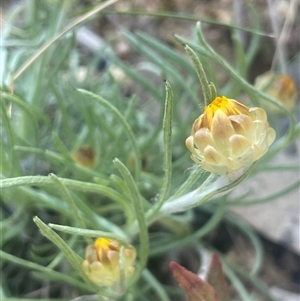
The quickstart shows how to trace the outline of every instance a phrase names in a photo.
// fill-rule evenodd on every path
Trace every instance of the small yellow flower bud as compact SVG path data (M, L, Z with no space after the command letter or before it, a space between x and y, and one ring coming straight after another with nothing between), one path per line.
M89 245L86 249L86 259L83 263L83 269L89 279L94 283L100 286L110 287L120 283L121 271L120 260L120 256L122 245L118 241L104 238L98 238L93 245ZM124 274L125 280L128 280L134 271L134 264L136 256L136 252L134 247L130 245L131 246L124 247Z
M290 76L286 75L277 75L271 72L267 72L255 78L255 87L263 91L267 94L280 102L285 106L287 110L291 111L295 108L297 97L297 90L296 85L294 81ZM263 105L266 109L271 111L274 113L280 113L280 108L268 102L264 101Z
M93 168L95 164L96 160L96 155L94 149L90 148L92 147L85 146L81 146L72 156L73 158L78 164L88 168Z
M190 150L192 160L201 165L204 170L218 174L226 174L252 164L266 153L269 147L275 139L276 134L273 128L269 127L266 112L261 108L249 108L233 99L229 99L224 96L214 98L211 104L205 107L204 113L197 118L193 125L191 134L186 140L186 147Z

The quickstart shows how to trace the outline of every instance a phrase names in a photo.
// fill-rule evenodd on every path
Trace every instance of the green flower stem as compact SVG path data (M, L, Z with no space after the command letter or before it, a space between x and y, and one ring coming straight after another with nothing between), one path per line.
M226 175L220 176L215 174L211 174L206 180L199 188L184 195L176 199L165 202L161 208L157 215L152 218L147 220L147 224L149 225L158 220L173 213L185 211L192 208L197 206L202 205L213 198L218 197L228 192L233 188L244 180L252 171L256 163L254 163L241 175L237 173L233 173L228 176ZM132 227L130 228L128 232L131 237L138 233L138 227L137 223L133 223Z
M139 229L140 247L140 251L139 253L140 257L140 261L137 269L130 283L131 285L137 281L142 273L146 265L148 259L149 247L149 238L147 226L145 216L142 205L142 200L139 194L138 188L137 187L131 174L124 164L120 161L118 159L114 159L114 163L119 170L125 181L130 191L133 205L134 207Z
M172 89L169 83L166 81L165 85L166 91L165 106L163 122L163 141L164 149L163 153L164 155L163 162L164 172L164 176L162 188L162 191L158 200L154 206L146 213L146 219L150 219L157 214L157 213L162 206L168 195L170 188L171 183L172 167L172 123L173 101L173 96Z
M207 78L201 62L198 57L192 49L187 45L185 45L185 49L191 58L197 73L203 91L204 101L204 105L206 106L211 103L213 99L212 98L211 92Z
M225 176L220 177L214 174L211 174L202 185L198 188L172 201L167 201L161 209L159 213L160 217L167 215L180 211L184 211L204 203L209 199L217 194L220 187L226 187L230 183L228 178ZM216 181L211 183L213 179L217 179ZM154 221L149 221L152 222Z
M206 180L199 188L176 199L165 203L161 209L157 218L177 212L184 211L196 206L201 205L208 201L210 199L221 195L226 192L227 192L244 180L250 173L253 169L255 164L252 164L242 175L232 174L229 176L225 175L219 176L215 174L211 174Z
M136 159L135 170L135 174L136 180L139 180L141 169L141 156L139 147L133 132L130 126L125 118L117 108L111 104L111 103L100 96L88 91L82 89L78 89L79 92L90 97L94 99L110 110L120 121L124 128L129 140L131 141Z

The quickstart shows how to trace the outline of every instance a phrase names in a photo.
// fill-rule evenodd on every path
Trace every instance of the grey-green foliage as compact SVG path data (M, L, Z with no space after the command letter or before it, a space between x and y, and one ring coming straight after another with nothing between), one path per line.
M138 65L130 65L120 59L113 51L107 52L101 48L96 58L87 56L78 49L75 42L76 26L50 46L21 73L22 66L37 54L42 46L61 33L68 23L73 13L65 2L28 0L13 12L4 29L0 71L5 84L1 89L1 194L2 271L1 276L3 280L0 290L5 298L17 298L41 288L49 287L49 297L62 297L64 290L69 290L68 297L96 293L100 296L114 297L115 293L110 290L96 288L87 281L80 271L86 244L99 235L128 243L134 243L139 253L136 273L129 290L122 300L140 300L142 294L145 300L152 300L153 291L160 300L170 300L166 289L146 267L148 256L164 254L180 246L196 242L215 227L224 216L225 202L229 204L237 201L228 199L204 207L206 211L213 211L212 217L200 230L191 230L190 223L194 215L190 212L171 217L165 213L163 205L166 200L173 201L204 182L203 191L211 178L198 168L192 171L186 170L192 165L184 143L193 122L203 110L204 102L199 95L199 82L192 64L182 53L141 32L136 33L122 32L131 47L136 49L147 63L147 69L156 79L152 82ZM254 88L241 77L245 75L257 48L258 39L254 33L249 53L244 53L238 41L234 40L237 63L237 71L208 47L198 27L199 41L187 41L177 36L181 42L190 46L201 58L209 80L216 78L215 70L209 68L211 60L215 60L232 76L223 90L237 95L243 88L256 103ZM74 162L72 154L83 145L88 145L96 152L95 168L90 169ZM242 229L248 236L257 254L253 274L257 274L261 266L262 258L261 245L252 231L236 222L235 227ZM292 120L290 132L281 139L274 149L273 155L294 140L300 128L294 128ZM148 234L148 226L163 214L163 218L157 224L161 232ZM97 58L107 59L106 70L97 70ZM246 294L246 289L239 280L236 285L242 297ZM113 76L117 67L126 75L121 80ZM211 196L235 185L215 188ZM125 97L124 89L129 84L133 94ZM227 267L228 274L235 281L234 273ZM156 116L149 118L154 111Z

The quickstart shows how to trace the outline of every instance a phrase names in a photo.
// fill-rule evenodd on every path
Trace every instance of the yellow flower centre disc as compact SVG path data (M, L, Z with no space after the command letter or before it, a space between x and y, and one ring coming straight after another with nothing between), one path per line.
M112 240L104 238L99 238L95 241L94 246L95 248L99 248L100 247L105 248L109 248L109 246Z
M210 110L212 114L213 116L217 110L221 110L222 111L228 116L233 115L237 115L242 114L237 108L232 105L226 97L222 96L223 97L216 97L211 104L206 107L205 110L204 114L205 114L209 113L206 111Z

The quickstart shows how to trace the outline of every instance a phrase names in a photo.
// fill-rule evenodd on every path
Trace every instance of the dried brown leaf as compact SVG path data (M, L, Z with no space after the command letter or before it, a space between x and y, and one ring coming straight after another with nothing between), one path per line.
M176 280L181 287L184 291L189 301L220 301L216 292L212 286L207 282L201 279L195 274L189 271L177 263L175 262L171 262L170 267Z
M211 260L207 276L207 282L214 288L217 293L219 297L220 301L230 301L228 287L222 267L222 263L221 263L219 255L216 253L214 253L211 259Z

